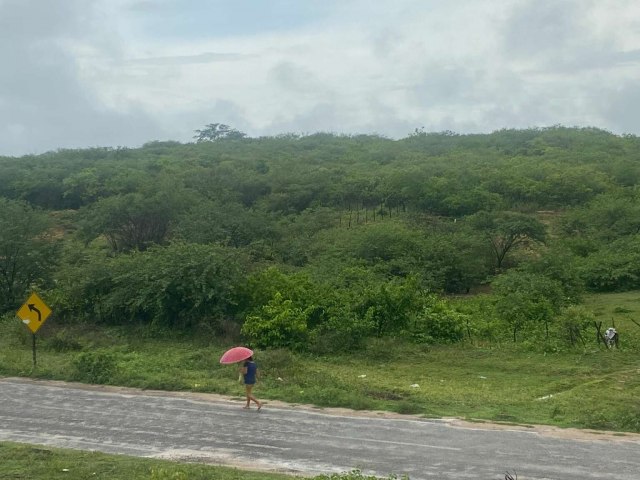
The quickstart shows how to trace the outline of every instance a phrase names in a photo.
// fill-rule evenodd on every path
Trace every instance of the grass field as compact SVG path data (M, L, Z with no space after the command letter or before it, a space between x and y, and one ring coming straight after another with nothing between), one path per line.
M273 473L244 471L233 468L182 463L117 455L109 455L101 453L52 448L7 442L0 442L0 480L88 480L267 480L293 480L299 477ZM378 478L363 474L357 470L349 472L337 473L316 476L309 480L378 480ZM389 475L388 480L405 478Z
M294 354L283 350L256 352L263 376L255 392L260 398L325 406L386 410L432 417L457 417L476 420L540 424L621 431L640 432L640 354L634 345L640 345L640 328L631 321L640 311L640 292L590 296L585 303L603 323L604 330L614 322L621 335L620 350L607 350L589 338L586 346L572 352L548 354L520 350L512 344L484 348L476 346L425 346L405 344L392 340L371 341L365 350L348 355L320 357ZM239 397L242 392L234 367L218 365L218 358L229 345L216 344L200 337L148 336L144 330L55 327L45 323L39 343L37 369L32 369L30 333L13 317L0 324L0 375L79 381L155 389L220 393Z
M250 472L229 468L190 464L180 464L168 461L137 458L119 455L110 455L93 452L86 452L4 442L0 442L0 480L10 479L41 480L178 480L291 480L295 477L285 475L260 472Z
M640 292L626 292L624 293L617 293L597 295L592 295L585 298L585 306L594 312L598 320L603 322L603 328L613 326L622 331L635 340L640 339Z

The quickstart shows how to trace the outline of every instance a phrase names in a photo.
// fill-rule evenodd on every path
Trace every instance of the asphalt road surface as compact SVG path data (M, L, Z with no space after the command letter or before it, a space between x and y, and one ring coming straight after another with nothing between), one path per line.
M155 392L107 387L90 387L59 382L44 382L13 378L0 379L0 440L221 465L305 475L339 472L360 468L364 473L385 476L391 473L410 475L411 480L442 479L504 479L506 471L518 473L518 480L582 480L597 479L640 480L640 436L599 434L550 428L498 427L369 412L327 411L270 402L260 411L243 409L241 400L202 394Z

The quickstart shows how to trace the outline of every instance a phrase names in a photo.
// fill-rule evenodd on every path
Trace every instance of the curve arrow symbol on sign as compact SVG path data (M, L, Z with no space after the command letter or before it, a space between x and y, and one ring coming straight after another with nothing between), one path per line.
M33 304L28 304L28 306L29 310L34 311L37 313L38 317L38 321L41 322L41 313L39 309Z

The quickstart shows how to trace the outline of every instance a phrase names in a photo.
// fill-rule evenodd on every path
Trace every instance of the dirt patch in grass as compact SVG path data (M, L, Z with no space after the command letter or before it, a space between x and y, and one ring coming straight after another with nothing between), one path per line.
M389 400L396 401L405 399L409 395L405 394L385 391L368 390L364 392L366 396L379 400Z

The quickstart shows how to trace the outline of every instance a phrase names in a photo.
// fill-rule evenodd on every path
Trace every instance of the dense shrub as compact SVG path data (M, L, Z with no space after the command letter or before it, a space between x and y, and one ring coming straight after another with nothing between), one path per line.
M67 269L52 294L60 311L66 316L79 315L110 323L123 323L138 322L170 327L189 328L196 326L205 318L217 318L234 311L244 263L242 252L231 248L214 245L174 243L164 247L156 246L145 251L122 254L112 258L96 253L81 258L77 265Z
M588 334L592 330L595 319L593 313L580 306L571 306L563 311L557 320L558 336L565 345L574 346L581 344L585 344L588 339L593 338L593 336Z
M466 315L456 311L445 301L433 295L426 298L423 307L416 315L412 325L408 332L411 339L416 342L423 343L454 343L460 341L464 338L464 330Z
M548 337L551 324L568 300L563 293L562 285L557 281L542 275L517 271L510 271L500 276L492 285L496 296L495 304L497 316L509 326L513 335L513 342L517 341L517 334L521 330L535 324L544 326L546 336Z
M300 308L295 306L291 300L285 298L278 292L270 302L261 308L259 313L247 316L240 332L247 337L251 345L263 348L276 348L287 347L295 349L302 349L306 347L308 333L307 326L307 314Z
M351 351L360 349L366 339L372 335L374 331L374 323L370 317L361 317L352 312L348 307L342 308L336 305L329 310L328 319L312 331L310 337L309 349L315 353L323 354L327 353Z
M633 290L640 288L640 240L636 238L623 238L612 243L605 245L598 251L590 255L582 262L581 273L587 288L593 291L604 292Z
M75 368L74 379L80 381L96 384L102 384L109 383L117 372L118 364L116 355L112 352L100 350L81 352L75 358L73 364Z

